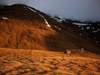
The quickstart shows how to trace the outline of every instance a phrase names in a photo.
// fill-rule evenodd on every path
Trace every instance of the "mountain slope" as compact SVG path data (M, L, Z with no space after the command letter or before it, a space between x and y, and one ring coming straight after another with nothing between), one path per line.
M0 47L5 48L23 49L33 49L42 50L59 51L64 51L66 48L71 49L80 49L84 48L86 50L91 52L98 53L100 52L99 49L100 43L99 45L93 42L93 39L85 34L80 28L72 24L64 22L65 23L60 23L55 20L47 15L31 7L24 5L18 4L17 4L10 6L6 6L0 7ZM82 36L78 34L81 32L82 34ZM73 29L68 29L71 28Z

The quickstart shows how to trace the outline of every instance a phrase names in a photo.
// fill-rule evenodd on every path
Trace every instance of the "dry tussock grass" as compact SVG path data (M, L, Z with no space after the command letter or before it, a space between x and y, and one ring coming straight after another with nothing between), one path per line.
M63 53L64 52L52 52L48 51L34 50L33 51L29 50L24 50L20 49L20 50L11 49L1 48L0 51L0 74L3 75L16 75L20 74L24 75L28 75L32 74L37 75L62 75L60 74L67 75L86 75L90 74L91 75L91 74L98 75L100 74L100 55L95 55L92 53L91 52L88 56L86 55L87 56L84 55L84 58L81 54L76 55L78 52L75 54L75 51L74 54L72 49L72 53L73 53L71 56ZM87 53L83 51L84 54L85 54ZM90 57L91 56L93 57Z

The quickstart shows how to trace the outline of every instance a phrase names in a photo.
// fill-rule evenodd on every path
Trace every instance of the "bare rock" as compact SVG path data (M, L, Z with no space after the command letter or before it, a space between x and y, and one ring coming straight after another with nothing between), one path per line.
M64 53L69 54L71 54L71 51L66 49L64 52Z

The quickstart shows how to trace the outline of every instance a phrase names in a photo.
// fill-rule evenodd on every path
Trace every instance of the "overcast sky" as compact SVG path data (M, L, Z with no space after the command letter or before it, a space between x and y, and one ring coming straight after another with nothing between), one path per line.
M67 18L75 19L80 20L87 20L100 21L100 0L0 0L0 4L5 4L9 5L17 3L21 3L26 4L42 11L45 13L52 15L56 15L60 17Z

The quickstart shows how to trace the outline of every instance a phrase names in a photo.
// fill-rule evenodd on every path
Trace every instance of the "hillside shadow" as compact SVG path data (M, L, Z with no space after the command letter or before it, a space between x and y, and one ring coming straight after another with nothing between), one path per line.
M95 46L91 44L85 40L81 40L83 39L79 40L72 37L71 36L69 40L69 37L68 39L64 37L64 40L63 38L59 38L59 39L55 37L61 37L58 35L60 34L56 35L58 34L55 35L50 35L46 37L45 38L45 42L46 44L44 45L48 46L45 48L50 51L60 52L64 52L66 49L73 50L73 49L77 51L80 50L85 49L83 50L87 51L91 53L94 53L100 55L100 53L99 49ZM51 36L55 36L53 37ZM84 43L81 43L82 42Z
M52 34L46 37L45 36L45 41L48 48L47 49L47 50L54 51L63 51L63 52L67 49L68 49L72 50L70 49L81 50L83 49L89 52L94 53L100 55L100 49L99 51L100 46L99 45L94 43L92 39L84 34L85 33L81 31L83 30L81 30L77 27L75 26L71 27L73 25L69 24L72 25L70 27L73 29L68 29L67 24L66 25L54 24L55 25L61 28L62 30L57 29L57 27L55 30L55 28L52 23L52 29L56 31L55 35ZM81 37L79 34L80 31L83 35ZM75 28L77 32L78 30L78 33L74 32Z

